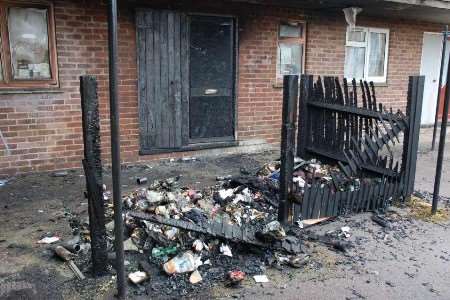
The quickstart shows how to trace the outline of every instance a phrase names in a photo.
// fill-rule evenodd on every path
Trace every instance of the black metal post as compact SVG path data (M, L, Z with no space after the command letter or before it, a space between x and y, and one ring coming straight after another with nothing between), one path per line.
M443 158L445 147L446 132L447 128L449 108L450 94L450 62L447 67L447 72L446 87L444 105L441 126L439 145L437 162L435 179L433 196L432 207L432 213L435 214L437 210L439 195L440 185L442 173Z
M281 157L280 180L280 195L278 213L278 221L284 224L288 223L289 219L292 215L292 204L289 198L293 187L293 177L295 142L295 125L297 113L298 89L298 81L299 77L296 75L285 75L283 81L283 98L282 119L281 142Z
M125 299L126 293L126 286L124 264L123 228L122 205L121 185L120 146L118 89L117 85L118 79L117 57L118 49L118 44L117 31L118 25L117 16L118 12L117 5L117 0L109 0L108 11L108 31L109 53L109 82L110 104L111 149L112 161L113 196L114 208L114 226L115 238L114 243L116 254L116 262L115 264L117 276L117 288L118 292L117 297L120 299Z
M102 171L100 133L100 125L98 105L97 86L97 82L95 76L80 76L80 86L84 151L84 158L82 162L84 167L88 200L89 223L91 242L91 255L94 275L98 276L106 274L108 269L107 256L107 249L103 192Z
M440 70L439 82L437 100L434 125L433 131L432 144L431 150L433 151L435 147L435 142L437 130L438 122L438 117L440 102L441 90L444 67L445 62L446 50L448 35L448 25L446 25L445 30L443 34L443 39L442 52Z
M402 160L402 172L405 171L402 194L405 199L413 193L415 180L417 160L418 147L420 131L421 116L423 100L423 94L425 78L424 76L410 76L409 80L408 99L406 116L408 116L408 127L404 134L404 144Z

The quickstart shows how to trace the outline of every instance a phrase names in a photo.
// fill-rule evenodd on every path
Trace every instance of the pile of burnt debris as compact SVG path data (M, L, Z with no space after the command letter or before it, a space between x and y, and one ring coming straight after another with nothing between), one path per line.
M246 277L259 283L271 280L265 275L267 267L286 268L300 268L314 263L304 245L303 240L318 241L340 251L345 251L351 245L345 239L345 230L342 236L317 236L302 229L309 225L311 220L302 220L301 216L292 225L280 224L277 220L279 190L280 162L276 161L265 165L254 174L243 169L240 176L226 176L217 178L217 185L200 190L180 186L179 179L175 177L148 183L145 177L137 180L142 187L123 197L125 232L126 271L135 293L144 294L184 295L204 288L218 282L223 282L228 286L238 286ZM341 175L338 167L324 164L316 160L307 161L297 158L295 162L293 181L295 188L294 196L301 200L304 187L318 181L336 190L355 190L359 188L359 180ZM111 220L113 215L111 193L105 190L104 199L107 204L107 219ZM114 222L110 221L107 225L109 251L113 251L113 234ZM82 239L88 239L88 224L74 224L74 228L82 233Z

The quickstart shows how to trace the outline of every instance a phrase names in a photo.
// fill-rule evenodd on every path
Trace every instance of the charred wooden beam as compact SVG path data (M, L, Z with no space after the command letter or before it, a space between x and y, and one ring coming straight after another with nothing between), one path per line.
M89 224L90 230L93 271L95 275L105 275L108 269L107 258L107 250L105 220L105 212L103 196L102 168L101 157L100 129L96 78L92 76L81 76L80 83L82 118L84 149L84 154L83 165L85 174L88 200Z
M293 188L293 174L295 150L295 124L297 120L298 83L299 77L295 75L284 76L283 89L283 106L282 119L281 142L281 157L280 180L280 201L278 211L278 220L282 223L286 224L293 215L293 206L290 199Z

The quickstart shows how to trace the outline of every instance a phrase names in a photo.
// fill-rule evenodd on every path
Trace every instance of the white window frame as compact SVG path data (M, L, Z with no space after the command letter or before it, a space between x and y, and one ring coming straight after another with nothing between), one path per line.
M389 36L390 30L385 28L365 27L361 27L359 26L352 29L348 26L346 33L346 47L357 47L366 49L365 54L364 69L363 74L363 78L356 78L357 80L361 79L369 81L373 81L375 83L387 83L387 72L389 56ZM370 39L370 33L381 33L386 35L385 51L384 72L383 76L368 76L369 68L369 58L371 50ZM365 41L363 42L349 41L349 33L356 30L365 32Z

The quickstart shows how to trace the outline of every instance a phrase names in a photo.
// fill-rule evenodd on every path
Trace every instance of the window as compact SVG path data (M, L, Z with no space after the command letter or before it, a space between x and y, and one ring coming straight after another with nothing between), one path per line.
M46 2L28 5L23 2L5 1L0 4L0 89L19 88L45 88L57 85L57 71L55 41L53 14L53 8L51 4Z
M356 27L353 29L347 28L346 43L346 54L344 72L344 76L347 78L363 79L375 82L386 82L387 76L388 49L389 37L389 30L387 29Z
M305 43L304 32L305 28L304 23L296 22L290 22L288 23L281 23L279 27L278 38L277 63L277 79L281 80L284 75L300 75L303 70L303 63L304 41Z

